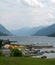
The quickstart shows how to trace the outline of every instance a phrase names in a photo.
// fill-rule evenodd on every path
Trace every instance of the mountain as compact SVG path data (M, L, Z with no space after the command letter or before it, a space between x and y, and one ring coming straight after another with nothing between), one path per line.
M12 35L11 32L8 31L4 26L0 24L0 36L11 36Z
M55 33L55 24L53 24L40 30L35 33L34 36L47 36L52 34Z
M14 30L11 31L14 35L19 36L27 36L25 35L29 33L27 32L31 29L27 28L20 28L22 29Z
M55 37L55 33L51 33L53 34L47 35L50 37Z
M9 35L2 33L0 30L0 36L7 36Z
M37 27L32 27L34 28L29 27L25 27L20 29L11 31L14 35L19 36L31 36L37 31L43 28L43 26L39 26Z

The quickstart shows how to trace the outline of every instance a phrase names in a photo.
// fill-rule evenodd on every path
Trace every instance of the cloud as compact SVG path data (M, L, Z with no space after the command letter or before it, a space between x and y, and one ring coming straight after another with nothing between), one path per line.
M37 0L20 0L24 3L22 4L26 4L32 7L44 7L44 4L40 2Z
M31 26L32 27L32 26L37 26L37 25L45 25L45 24L49 24L50 21L48 22L48 21L46 21L46 19L51 20L52 19L55 18L54 12L55 13L55 8L53 7L55 5L51 4L50 0L48 0L46 1L46 0L0 0L0 23L6 26L7 28L11 29L12 28L12 29L15 29L16 28L17 29L17 28L25 27L25 26ZM50 4L51 6L48 6ZM45 7L44 5L46 5ZM52 14L51 12L53 12ZM51 21L53 23L53 21ZM53 6L52 5L53 5ZM52 6L52 7L51 6Z
M50 0L51 3L55 3L55 0Z
M53 14L49 13L48 14L49 18L54 19L55 17Z

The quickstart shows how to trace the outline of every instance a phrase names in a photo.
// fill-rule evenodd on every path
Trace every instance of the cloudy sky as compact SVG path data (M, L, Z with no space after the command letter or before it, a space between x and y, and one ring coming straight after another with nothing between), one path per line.
M55 23L55 0L0 0L0 24L3 24L6 28L10 30L11 29L16 29L24 27L33 27L43 25L47 25Z

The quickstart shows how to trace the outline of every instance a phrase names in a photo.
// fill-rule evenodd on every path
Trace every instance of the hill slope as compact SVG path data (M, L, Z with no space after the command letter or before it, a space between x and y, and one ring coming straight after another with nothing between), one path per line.
M11 36L12 35L4 26L0 24L0 36L5 36L3 35L7 36Z
M47 36L51 34L55 33L55 24L53 24L40 30L33 35L35 36Z
M50 37L55 37L55 33L48 35Z
M3 33L0 31L0 36L9 36L7 34Z

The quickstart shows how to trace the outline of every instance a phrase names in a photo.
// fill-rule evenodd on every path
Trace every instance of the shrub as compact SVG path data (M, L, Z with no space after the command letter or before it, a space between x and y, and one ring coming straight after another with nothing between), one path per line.
M17 49L12 49L11 52L11 56L15 57L22 56L22 52Z

